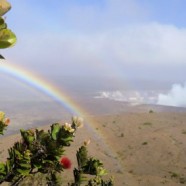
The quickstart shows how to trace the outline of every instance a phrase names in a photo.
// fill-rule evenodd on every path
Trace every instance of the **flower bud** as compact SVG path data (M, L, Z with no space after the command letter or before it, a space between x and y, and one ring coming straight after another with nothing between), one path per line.
M79 128L83 127L83 118L74 116L72 119L73 122L77 128Z
M4 122L4 123L7 127L10 123L10 119L8 118L6 118Z
M67 123L64 124L64 129L69 132L72 133L76 130L72 128L71 124Z
M90 139L85 141L84 142L85 147L86 146L90 144Z

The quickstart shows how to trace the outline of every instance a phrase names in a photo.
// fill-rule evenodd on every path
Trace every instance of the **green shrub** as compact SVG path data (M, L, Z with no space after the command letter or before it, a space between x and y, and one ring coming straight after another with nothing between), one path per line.
M11 183L13 185L17 185L21 183L24 179L35 174L39 173L46 178L45 185L51 186L52 185L60 185L61 181L60 177L57 173L62 173L65 169L69 169L71 167L71 163L70 159L66 156L64 156L65 148L70 147L76 132L79 127L82 127L82 119L75 117L72 120L72 124L66 123L62 125L58 123L52 124L50 128L47 132L43 130L33 129L26 130L20 129L21 137L21 141L15 142L13 146L8 150L8 157L6 163L0 163L0 183L7 182ZM110 178L109 180L105 181L101 178L108 173L104 168L103 163L99 160L93 157L89 157L87 147L89 141L84 143L84 145L80 147L76 154L77 161L78 167L73 169L74 179L74 183L68 183L69 186L75 186L87 182L88 186L95 185L113 186L113 179ZM7 126L7 122L9 119L5 118L5 114L2 112L0 112L1 119L0 122L1 132L3 135L3 131ZM96 177L87 180L86 175L92 175Z

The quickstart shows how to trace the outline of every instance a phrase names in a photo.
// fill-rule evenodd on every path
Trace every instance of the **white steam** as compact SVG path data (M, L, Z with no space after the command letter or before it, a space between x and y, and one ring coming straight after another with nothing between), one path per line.
M174 106L178 106L182 107L186 106L186 82L184 85L178 84L173 84L171 90L166 94L159 94L157 104L161 105Z
M153 104L169 106L184 107L186 107L186 83L182 85L180 84L173 84L171 89L169 91L161 90L143 90L138 91L134 90L120 91L121 90L113 91L105 91L99 92L97 96L94 97L97 98L108 99L112 100L126 102L132 105L147 104Z
M148 104L153 104L157 102L157 93L156 96L154 91L148 91L150 92L144 91L122 91L116 90L118 91L105 91L99 92L99 95L94 97L97 98L103 98L118 101L126 102L131 104L131 105Z

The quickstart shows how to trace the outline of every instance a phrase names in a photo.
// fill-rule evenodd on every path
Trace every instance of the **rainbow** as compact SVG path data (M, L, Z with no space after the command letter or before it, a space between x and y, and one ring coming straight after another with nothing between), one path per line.
M82 108L63 91L63 92L55 86L47 81L43 79L38 75L32 73L24 68L6 61L5 62L1 62L0 67L0 72L12 77L17 80L23 83L32 88L37 90L42 93L48 96L67 109L71 114L85 118L86 128L91 131L96 139L99 140L99 144L101 142L106 148L114 158L115 157L118 156L106 142L104 138L104 135L99 132L101 131L96 130L94 126L94 121L92 117L88 117L88 120L86 116L90 116L90 114L88 113ZM122 169L121 164L117 162L118 166Z
M11 64L7 62L3 62L0 66L0 72L2 72L9 75L10 76L21 82L22 82L28 86L33 88L48 96L60 104L68 110L71 114L75 115L79 115L83 116L86 114L87 114L83 109L76 104L74 100L73 100L66 94L60 90L58 88L47 81L41 78L40 76L33 73L32 73L24 68L21 67L16 65Z

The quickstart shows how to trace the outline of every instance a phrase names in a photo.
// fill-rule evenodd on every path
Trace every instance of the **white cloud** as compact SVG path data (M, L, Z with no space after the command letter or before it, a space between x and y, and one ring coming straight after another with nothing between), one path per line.
M21 7L25 8L24 15L28 12L29 16L22 16L22 10L17 13L19 21L22 25L18 25L21 31L16 33L18 37L18 42L14 48L10 52L14 59L33 68L55 70L61 70L61 72L67 74L69 73L74 74L78 73L87 74L105 74L105 75L121 73L140 73L137 68L141 68L144 74L147 74L150 66L153 66L153 70L164 69L166 74L170 74L169 69L178 66L186 65L186 29L182 29L172 25L165 25L158 23L152 23L148 22L142 24L144 17L148 14L142 5L134 0L108 0L104 6L102 7L97 4L83 6L77 3L66 5L58 2L61 6L57 8L55 14L50 15L44 6L41 13L39 8L43 3L36 6L36 16L34 13L33 21L30 13L33 9L33 4L30 8L25 2ZM40 24L33 25L35 21ZM39 12L43 16L38 16ZM16 5L17 9L20 6Z
M110 42L110 46L112 49L114 58L123 63L146 64L170 64L174 63L175 64L179 64L186 63L186 57L185 53L186 49L186 29L178 29L177 27L169 25L163 25L156 23L150 23L152 24L131 26L125 29L121 29L119 33L116 32L113 36L108 37Z
M169 68L180 67L182 70L182 65L186 65L186 57L185 53L186 49L186 30L177 28L177 27L169 25L163 25L156 23L144 25L131 25L127 27L118 29L114 29L93 34L93 33L86 34L78 33L62 33L52 34L48 33L41 35L24 35L19 39L17 44L11 53L11 56L15 50L15 55L14 59L19 58L19 62L22 58L24 64L26 63L37 68L41 68L43 67L56 70L60 69L66 73L70 72L75 73L81 70L81 73L102 74L109 73L107 74L117 73L120 69L121 73L127 70L131 74L136 73L135 69L139 67L143 68L145 74L148 66L153 66L154 69L163 68L160 66L165 65L166 68L161 69L167 74L169 73ZM131 65L134 68L134 73L132 68Z

